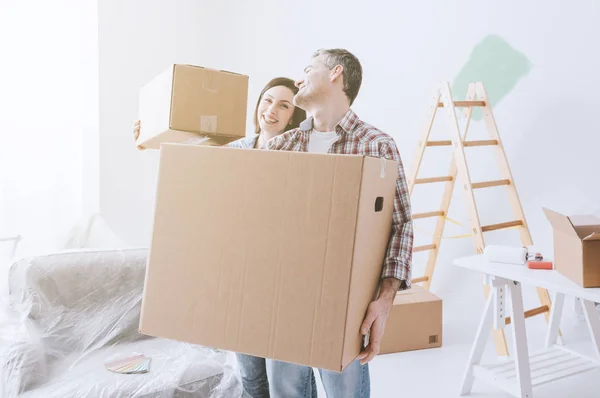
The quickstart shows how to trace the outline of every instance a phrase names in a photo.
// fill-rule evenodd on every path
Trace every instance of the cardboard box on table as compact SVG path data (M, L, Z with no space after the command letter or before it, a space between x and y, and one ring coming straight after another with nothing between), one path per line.
M567 216L546 208L542 208L553 229L554 251L554 269L583 287L600 287L600 218L590 215L581 215Z
M368 306L375 296L390 235L397 169L397 162L355 155L320 154L167 144L162 144L152 239L147 270L140 326L141 333L341 372L362 350L362 337L359 330Z

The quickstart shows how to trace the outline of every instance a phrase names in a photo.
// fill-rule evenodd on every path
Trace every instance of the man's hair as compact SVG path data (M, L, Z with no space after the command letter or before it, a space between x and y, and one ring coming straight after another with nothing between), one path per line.
M345 49L319 49L314 53L313 58L323 55L323 60L326 66L330 69L336 68L334 67L340 64L343 68L343 79L344 85L343 89L350 102L351 106L358 94L362 83L362 67L357 57Z

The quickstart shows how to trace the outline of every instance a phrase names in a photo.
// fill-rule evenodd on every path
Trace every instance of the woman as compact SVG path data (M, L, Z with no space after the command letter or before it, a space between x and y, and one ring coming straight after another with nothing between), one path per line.
M259 96L254 112L254 134L228 144L228 146L237 148L266 149L268 140L286 131L299 127L299 125L306 117L305 111L294 106L293 99L298 90L292 79L280 77L273 79L264 87ZM240 373L245 392L243 398L269 398L269 387L265 363L265 359L244 354L236 353L240 369ZM310 374L310 381L312 393L311 397L317 396L314 374ZM137 140L140 133L140 120L134 123L134 140ZM138 150L145 148L138 146Z
M267 142L272 138L284 132L298 127L299 125L306 117L305 111L293 105L293 97L298 91L294 84L293 80L281 77L273 79L264 87L259 96L255 109L253 118L255 130L253 135L228 144L232 147L247 148L266 149Z

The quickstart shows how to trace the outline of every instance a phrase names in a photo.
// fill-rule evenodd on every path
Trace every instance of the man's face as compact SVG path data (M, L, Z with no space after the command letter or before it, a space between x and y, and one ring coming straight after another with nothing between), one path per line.
M317 57L313 58L311 64L304 69L304 77L295 83L299 90L294 99L294 104L299 107L308 111L307 107L310 107L311 104L316 104L326 97L331 88L330 69L325 65L322 54Z

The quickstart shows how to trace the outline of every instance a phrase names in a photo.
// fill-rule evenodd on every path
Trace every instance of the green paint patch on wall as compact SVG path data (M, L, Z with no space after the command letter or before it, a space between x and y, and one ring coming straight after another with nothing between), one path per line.
M455 99L465 99L468 83L479 81L483 82L485 88L492 106L497 106L501 99L513 89L521 78L528 74L532 66L528 58L522 53L513 48L503 39L494 35L489 35L476 45L470 55L469 59L455 78L452 87L452 93ZM471 116L475 120L482 120L481 110L476 108Z

